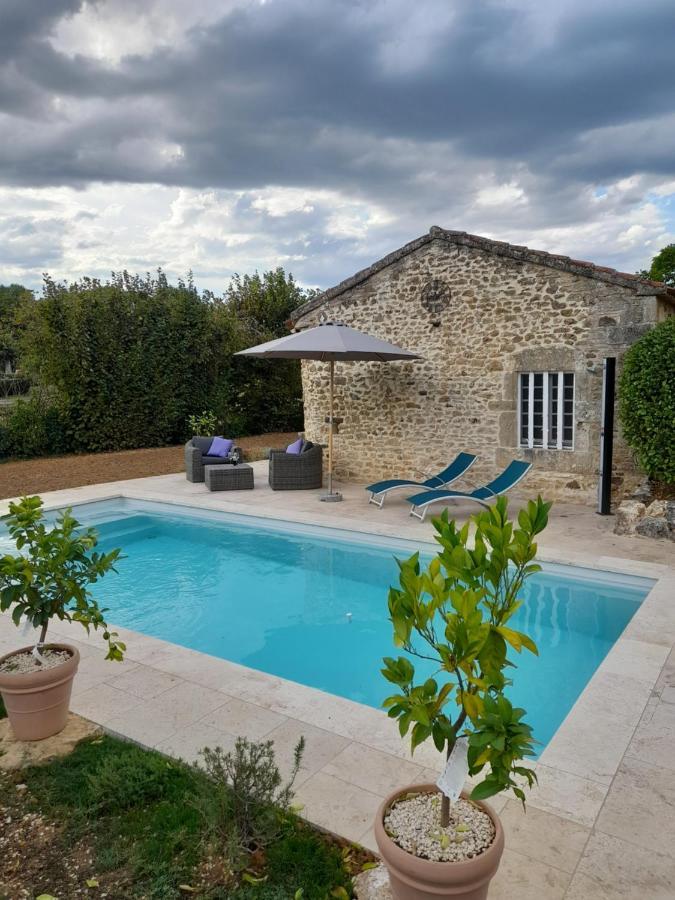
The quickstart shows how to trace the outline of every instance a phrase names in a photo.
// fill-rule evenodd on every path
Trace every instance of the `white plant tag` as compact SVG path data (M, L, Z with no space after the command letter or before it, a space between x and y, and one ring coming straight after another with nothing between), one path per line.
M467 757L468 747L468 738L459 737L448 759L444 770L437 782L437 786L453 803L457 801L464 786L468 773L468 761Z

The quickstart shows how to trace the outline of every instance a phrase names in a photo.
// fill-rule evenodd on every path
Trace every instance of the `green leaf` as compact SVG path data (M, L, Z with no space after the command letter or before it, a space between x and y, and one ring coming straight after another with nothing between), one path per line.
M441 753L444 749L446 744L446 738L442 730L439 726L437 722L434 722L432 729L432 738L437 750Z
M419 705L414 705L411 709L411 715L414 721L418 722L425 726L431 726L431 721L426 707Z
M519 634L515 631L505 626L497 626L495 630L515 649L519 652L521 651L522 645Z
M503 787L500 783L493 781L486 780L487 779L474 787L470 795L471 799L476 800L483 800L495 795L501 791Z
M531 532L532 528L532 523L529 516L525 509L521 509L518 514L518 522L521 528L527 533Z
M478 719L482 712L483 708L483 701L475 694L464 692L461 696L462 705L470 719L473 721Z
M430 726L423 725L422 723L417 723L413 728L411 739L411 748L413 752L419 744L426 740L431 734L432 730Z

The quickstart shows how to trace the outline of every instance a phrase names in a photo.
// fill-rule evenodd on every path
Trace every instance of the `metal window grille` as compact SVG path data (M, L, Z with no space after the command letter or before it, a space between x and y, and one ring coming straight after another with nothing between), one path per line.
M529 372L520 374L519 379L518 408L518 426L519 446L527 448L574 449L574 373L564 372Z

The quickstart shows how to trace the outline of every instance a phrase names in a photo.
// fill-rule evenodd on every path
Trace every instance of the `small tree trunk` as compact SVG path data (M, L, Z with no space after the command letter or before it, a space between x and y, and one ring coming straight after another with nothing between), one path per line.
M441 803L441 827L445 828L449 825L450 821L450 801L448 797L443 793Z
M40 636L36 644L33 649L32 654L38 665L42 665L43 661L40 654L40 650L43 646L45 641L48 627L48 622L45 622L42 626Z
M450 799L442 792L441 805L441 827L446 828L450 823ZM456 741L448 741L448 744L446 754L446 761L450 757Z

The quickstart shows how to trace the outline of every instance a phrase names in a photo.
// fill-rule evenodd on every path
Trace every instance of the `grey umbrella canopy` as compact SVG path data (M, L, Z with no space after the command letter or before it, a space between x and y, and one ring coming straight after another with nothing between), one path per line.
M328 494L322 496L321 500L341 500L341 495L332 489L334 415L334 362L339 361L389 361L418 359L419 355L356 330L341 323L326 322L314 327L241 351L235 354L260 358L306 359L330 362L330 399L328 453Z

